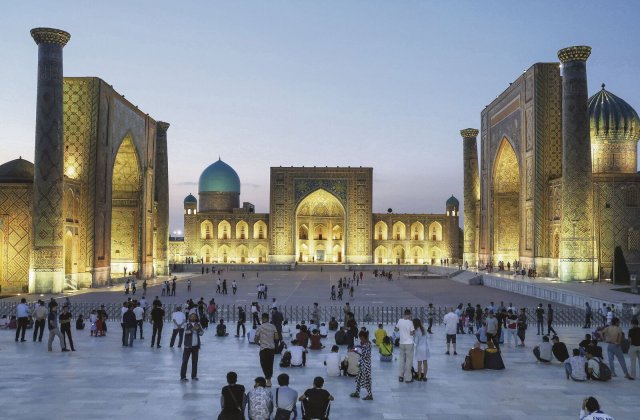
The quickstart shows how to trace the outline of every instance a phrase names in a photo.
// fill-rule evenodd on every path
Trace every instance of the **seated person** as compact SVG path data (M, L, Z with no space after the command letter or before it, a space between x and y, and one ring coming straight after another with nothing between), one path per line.
M318 328L317 323L316 325L315 320L310 320L310 321L307 327L307 330L312 332L313 331Z
M499 370L506 369L502 359L500 350L497 349L492 341L488 341L488 346L485 350L484 354L485 358L484 359L484 363L485 369Z
M85 328L85 324L84 319L82 315L79 315L76 321L76 329L78 330L82 330Z
M314 329L316 330L313 330L311 336L309 337L310 343L310 344L309 348L313 350L320 350L324 348L324 344L323 346L321 342L321 337L318 329Z
M578 347L586 351L587 346L589 346L590 345L592 341L591 334L587 334L589 333L585 334L585 338L579 343Z
M542 343L540 345L533 348L533 353L538 361L544 363L551 363L552 357L552 346L549 340L549 337L545 335L542 339Z
M344 376L348 376L353 377L357 376L359 369L359 354L353 351L348 351L344 359L343 360L341 365ZM353 346L350 346L349 349L353 348Z
M224 323L224 319L220 318L219 322L220 323L216 325L216 336L220 337L224 337L229 335L228 334L226 331L226 326Z
M399 336L400 338L399 329L396 327L394 327L394 330L392 334L392 343L393 343L395 347L399 347Z
M300 396L302 416L303 419L328 419L330 408L330 401L333 401L333 398L329 392L323 389L324 379L321 377L315 377L313 381L314 387L306 390L303 395Z
M249 344L257 344L259 343L255 343L256 330L257 328L255 325L248 331L247 336L247 337Z
M339 352L339 348L337 345L333 345L330 353L326 357L324 364L326 367L327 372L327 376L341 376L341 364Z
M346 343L346 333L344 329L340 328L335 334L334 338L337 345L345 345Z
M564 342L560 342L558 335L554 335L552 338L552 354L557 360L561 362L565 362L569 357L568 350Z
M7 329L8 327L9 322L7 316L8 315L2 315L2 317L0 319L0 329Z
M392 360L393 345L390 337L385 335L381 342L379 346L380 361L387 362L391 362Z
M288 350L291 356L291 360L290 363L291 367L302 367L306 366L306 356L307 350L299 344L297 340L293 339L291 343L293 344L288 348Z
M602 359L593 355L588 348L586 353L587 365L587 378L593 380L602 381L607 379L601 378L600 363Z
M338 323L335 317L332 317L330 321L329 320L328 328L330 331L334 331L338 330Z
M15 315L14 315L12 316L11 317L8 326L9 329L17 329L17 319Z
M309 336L308 331L306 325L301 325L300 332L298 332L295 338L301 346L305 348L306 350L309 345Z
M602 347L598 346L598 344L597 340L592 340L590 345L588 345L585 349L585 357L587 352L589 352L596 357L603 358L603 352Z
M567 379L571 379L575 381L587 381L586 363L586 359L581 354L580 349L573 349L573 356L568 358L564 363L566 374Z
M479 343L486 344L487 342L486 329L486 325L483 323L478 329L475 335Z
M374 334L375 338L372 341L373 343L378 345L379 346L382 344L383 340L387 335L386 331L383 327L383 324L378 324L378 329L376 330Z
M481 370L485 368L484 361L485 363L485 354L484 350L482 350L480 342L476 342L473 347L469 350L468 355L463 364L463 370Z
M322 338L326 338L328 335L328 329L325 323L321 323L319 329L319 333Z
M291 330L287 320L286 319L283 323L282 328L282 335L283 339L292 337L291 336Z

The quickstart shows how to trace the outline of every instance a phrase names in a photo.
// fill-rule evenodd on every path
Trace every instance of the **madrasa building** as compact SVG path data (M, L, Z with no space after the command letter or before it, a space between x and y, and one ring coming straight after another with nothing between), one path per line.
M245 202L240 205L240 178L233 168L220 159L203 170L198 183L198 198L190 194L184 200L184 238L176 238L170 242L170 262L180 263L187 261L205 264L435 264L457 261L461 254L461 230L459 226L459 202L453 195L444 203L445 211L439 214L418 214L372 213L373 168L359 167L272 167L270 171L270 213L256 213L253 204Z
M636 112L629 104L604 88L588 98L586 63L592 48L585 46L576 46L559 50L558 57L560 62L536 63L519 76L482 111L480 157L478 162L477 129L462 129L464 168L464 259L471 265L486 265L519 261L524 267L535 268L540 275L558 277L563 281L599 279L611 273L616 247L621 250L631 271L640 269L640 176L637 171L637 143L640 136L640 121Z
M101 79L94 77L63 77L63 49L71 37L67 32L49 28L36 28L30 32L38 47L38 72L36 112L35 163L19 158L0 165L0 287L2 292L58 293L63 290L104 285L111 278L134 272L140 279L168 273L167 247L168 239L168 198L167 131L169 124L157 121L139 109Z

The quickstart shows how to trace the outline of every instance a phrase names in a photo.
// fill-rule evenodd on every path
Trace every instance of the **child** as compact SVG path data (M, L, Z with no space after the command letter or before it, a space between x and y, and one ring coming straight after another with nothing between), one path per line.
M258 343L255 343L255 339L257 326L253 324L252 329L249 330L247 334L247 338L249 342L249 344L256 344Z
M282 336L284 338L282 339L291 337L291 332L290 327L287 320L286 319L283 323L282 328Z
M327 376L341 376L341 362L339 352L339 348L337 345L333 345L331 349L331 353L328 354L324 363L326 367L327 372Z
M319 330L320 335L322 338L326 338L328 335L328 329L325 323L321 323Z
M98 332L99 330L97 325L98 321L97 311L96 310L92 310L90 314L89 321L90 319L90 335L93 336L98 336Z

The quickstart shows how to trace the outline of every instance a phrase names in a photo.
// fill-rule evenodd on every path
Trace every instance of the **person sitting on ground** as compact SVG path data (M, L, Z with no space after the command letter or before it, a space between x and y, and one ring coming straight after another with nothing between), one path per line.
M309 336L308 331L306 325L302 324L300 328L300 332L298 332L295 338L299 344L300 345L306 349L309 345Z
M380 361L387 362L392 362L393 344L390 337L385 335L381 342L379 346Z
M257 326L255 325L248 331L247 336L247 337L249 344L259 344L255 342L255 338L257 330Z
M481 346L481 342L476 342L473 347L469 350L468 354L465 358L465 361L462 366L462 370L481 370L485 368L485 353Z
M374 336L375 337L372 342L377 345L379 346L382 344L383 340L387 335L386 331L383 327L383 324L378 324L378 329L375 331Z
M218 420L237 420L244 419L244 410L246 405L245 390L244 386L237 383L237 373L232 371L227 373L227 385L222 388L220 400L222 410L218 417Z
M335 333L334 337L335 343L338 345L345 345L346 343L346 334L345 329L341 328Z
M77 319L76 322L76 329L79 330L84 330L85 326L84 318L83 318L82 314L80 314Z
M393 343L395 347L399 347L400 334L399 329L396 325L392 333L392 343Z
M549 337L545 335L542 339L542 343L540 345L533 348L533 353L536 358L539 362L546 363L551 363L552 357L552 346L549 340Z
M586 348L592 343L592 339L591 334L587 334L589 333L585 334L585 338L579 343L578 347L584 351L586 351Z
M6 314L0 318L0 329L8 329L8 319Z
M357 376L359 369L359 357L358 353L349 350L343 360L341 365L344 376L355 377ZM348 349L352 349L354 347L349 345Z
M337 345L333 345L330 353L326 357L324 364L326 367L327 372L327 376L341 376L341 363L340 359L339 348Z
M490 340L487 344L488 346L485 350L485 354L484 363L485 369L500 370L505 369L505 367L501 354L500 350L495 347L494 343Z
M315 377L313 381L314 387L306 390L300 397L303 419L319 419L323 420L328 419L330 403L334 398L329 392L323 389L324 379L321 377Z
M296 404L298 400L298 392L289 387L289 375L283 373L278 376L277 379L279 387L276 389L275 396L275 407L276 411L274 419L289 419L297 417L297 413Z
M256 377L254 384L254 388L247 393L247 407L248 417L251 419L267 420L271 418L271 414L273 410L273 401L271 392L266 389L266 379L263 377Z
M609 379L608 375L611 372L601 372L600 365L602 358L596 356L591 352L591 348L588 348L586 352L587 366L587 379L599 381L605 381ZM604 362L602 366L606 366Z
M291 331L289 323L288 325L288 320L284 320L283 324L282 325L282 337L283 339L290 338L291 336Z
M311 319L309 322L309 324L307 326L307 330L312 332L313 331L318 328L317 324L316 324L315 320Z
M325 323L321 323L319 329L319 333L322 338L326 338L328 335L328 329Z
M288 349L291 356L291 360L290 363L291 367L302 367L306 366L306 356L307 350L302 346L299 343L295 338L291 343L292 344Z
M580 420L614 420L614 418L602 412L600 406L598 402L594 397L590 396L584 400L580 412L579 416Z
M598 345L598 341L594 339L592 339L590 344L585 348L585 356L587 351L590 351L592 355L597 356L595 357L603 358L603 352L602 347Z
M226 331L226 326L224 323L224 319L220 318L219 322L220 323L216 325L216 336L220 337L224 337L229 335Z
M17 329L17 319L15 315L12 315L8 324L8 329Z
M483 344L487 344L486 324L487 323L483 323L477 330L476 334L475 334L478 341L479 342Z
M310 345L309 348L313 350L320 350L324 348L325 347L321 342L321 337L318 329L314 329L312 332L311 336L309 337L310 341Z
M580 350L576 348L572 350L573 356L568 358L564 363L566 373L566 377L569 381L569 379L580 382L587 380L586 361L585 357L582 356Z
M335 317L331 317L331 319L329 322L328 327L329 331L334 331L338 330L338 322Z
M552 338L552 354L557 360L561 362L565 362L569 357L568 350L565 344L559 340L559 338L556 334Z

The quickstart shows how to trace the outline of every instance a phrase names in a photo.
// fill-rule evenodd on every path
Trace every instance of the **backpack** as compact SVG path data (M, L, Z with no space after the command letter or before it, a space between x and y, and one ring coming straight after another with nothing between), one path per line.
M599 373L598 380L603 381L607 381L611 379L612 378L612 374L610 368L606 365L602 359L598 358L597 360L599 368Z
M278 343L278 344L275 349L275 354L282 354L283 351L286 347L284 340L280 340Z
M280 367L290 367L291 365L291 354L289 351L285 351L280 361Z

